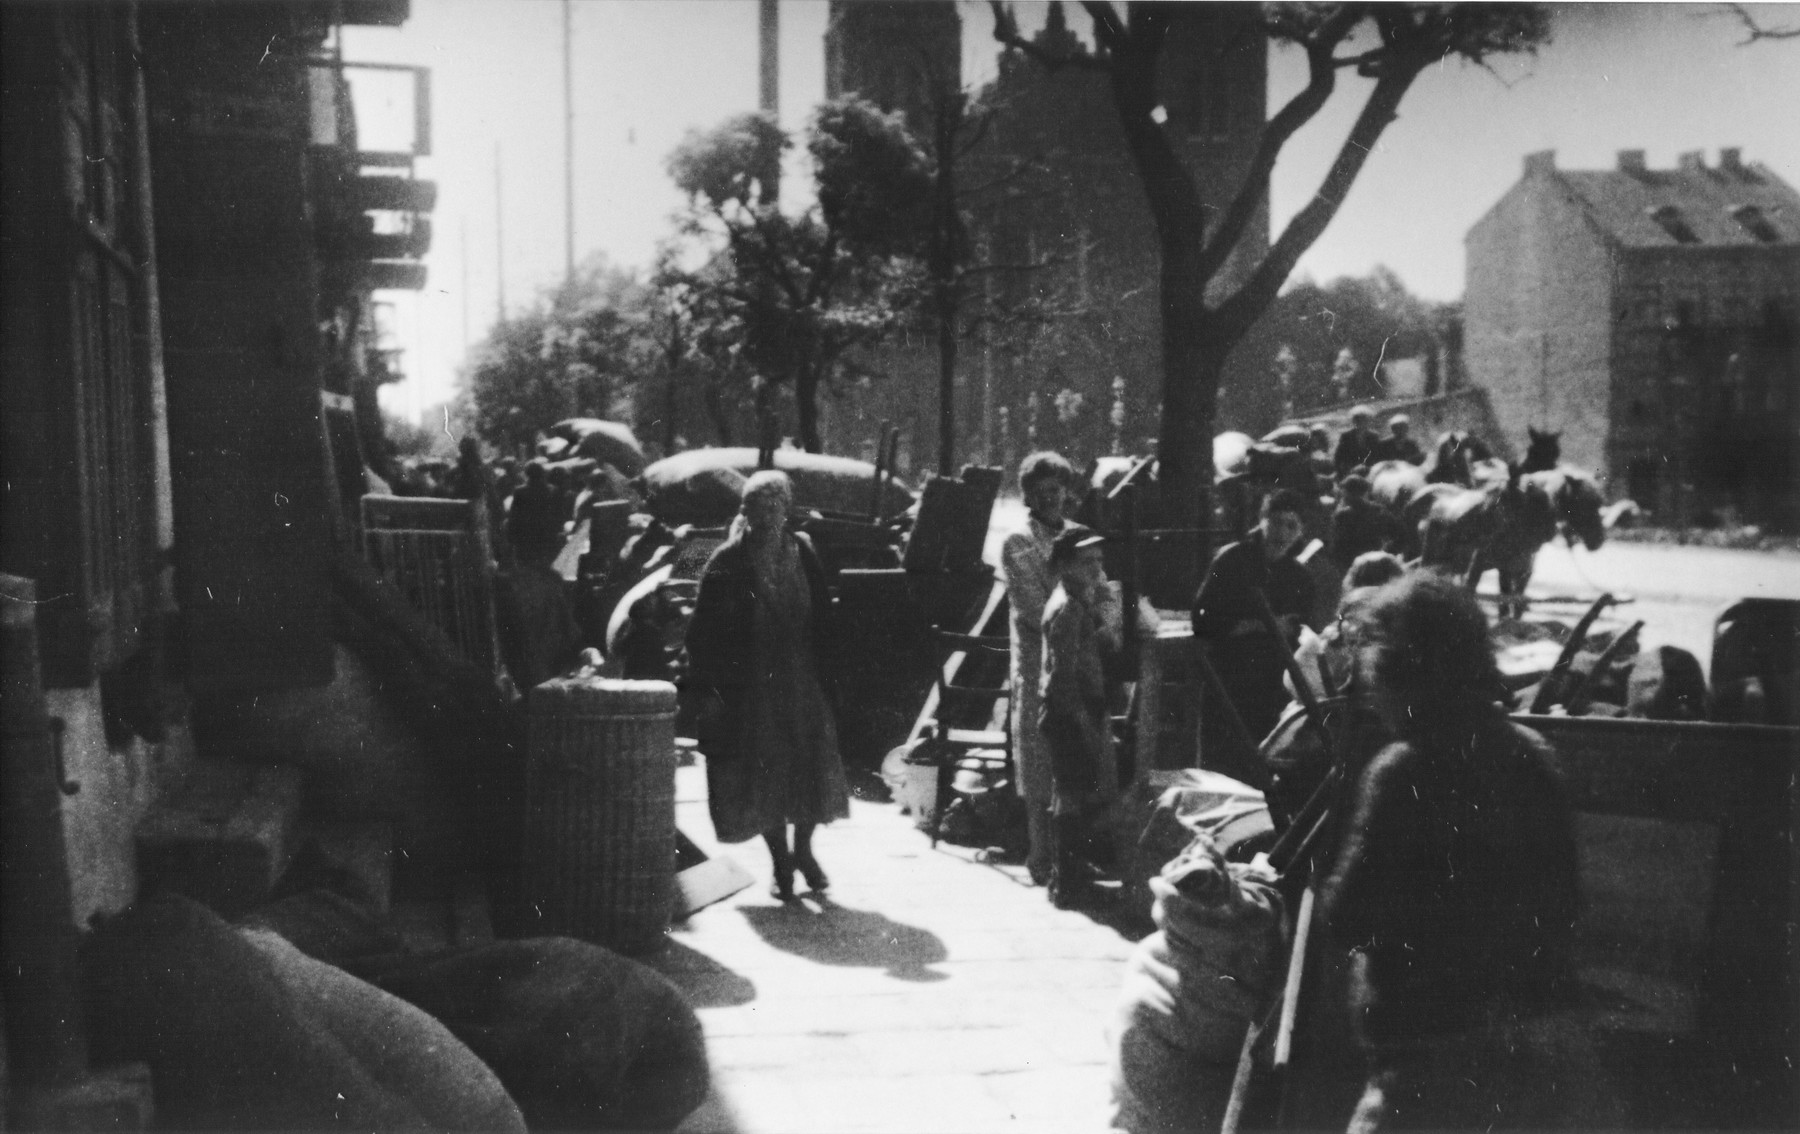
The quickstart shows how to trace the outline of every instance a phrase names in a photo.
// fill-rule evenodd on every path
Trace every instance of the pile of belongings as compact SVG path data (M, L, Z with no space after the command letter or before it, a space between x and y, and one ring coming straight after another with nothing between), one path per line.
M1695 721L1710 719L1706 676L1697 658L1687 650L1668 645L1640 649L1635 626L1621 630L1602 630L1589 634L1564 673L1549 673L1540 683L1525 687L1515 698L1521 709L1535 704L1545 681L1552 684L1546 702L1547 711L1573 716L1601 716L1658 720Z
M199 902L169 893L154 894L100 925L83 947L83 976L94 1056L99 1064L142 1062L151 1069L159 1127L247 1130L343 1129L476 1131L672 1129L703 1100L710 1084L704 1038L697 1016L676 987L655 970L596 945L559 936L501 940L425 952L408 949L386 920L330 889L314 889L277 899L234 923Z
M758 469L759 451L749 446L689 450L652 463L642 474L650 513L668 525L725 526L738 513L743 482ZM901 484L890 480L880 485L877 498L877 468L871 463L850 458L781 448L774 453L774 468L787 474L793 484L795 509L854 514L868 512L872 501L879 501L881 516L893 516L911 507L915 496Z
M1139 944L1129 960L1117 1012L1108 1033L1111 1047L1112 1131L1140 1134L1217 1129L1229 1099L1239 1053L1250 1024L1273 1000L1283 976L1285 925L1283 903L1267 866L1227 862L1213 839L1200 834L1151 881L1157 930Z

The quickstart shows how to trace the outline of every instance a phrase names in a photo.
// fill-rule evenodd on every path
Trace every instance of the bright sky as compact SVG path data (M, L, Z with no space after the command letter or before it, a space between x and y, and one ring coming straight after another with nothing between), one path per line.
M1553 43L1536 58L1497 61L1498 74L1450 63L1418 80L1331 227L1301 262L1297 273L1323 281L1385 264L1427 299L1453 299L1463 291L1463 234L1518 178L1523 154L1553 148L1563 168L1610 168L1619 149L1645 149L1652 168L1674 166L1677 153L1733 146L1800 186L1800 40L1739 46L1742 29L1716 4L1559 5ZM440 186L426 291L393 296L396 345L405 346L408 380L389 392L393 409L415 414L449 396L467 344L481 339L494 319L498 292L495 171L499 145L506 301L514 311L561 276L564 260L562 5L554 0L413 0L411 19L400 29L346 28L346 59L428 65L432 70L433 153L418 168ZM577 259L601 249L618 265L647 267L680 202L662 166L683 135L757 105L757 3L753 0L572 0ZM825 0L781 0L781 119L796 130L823 95ZM1277 227L1310 196L1361 102L1353 80L1287 148L1274 176L1272 210ZM964 24L964 82L977 86L995 73L991 15L981 0L958 0ZM1275 51L1271 68L1271 109L1304 83L1304 63L1293 51ZM1765 25L1800 23L1800 4L1752 6ZM1017 5L1026 28L1041 23L1044 5L1027 0ZM363 107L372 127L379 110Z

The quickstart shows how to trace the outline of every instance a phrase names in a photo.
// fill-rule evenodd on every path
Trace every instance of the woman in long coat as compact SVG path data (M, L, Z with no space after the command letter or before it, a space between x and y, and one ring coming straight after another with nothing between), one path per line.
M742 492L742 510L726 542L714 552L701 577L697 603L686 638L690 661L686 685L700 699L699 738L708 768L710 808L717 836L724 842L742 842L761 834L770 850L774 879L772 894L784 901L794 898L793 876L797 868L813 892L823 891L829 883L812 852L811 839L815 825L848 816L848 788L838 749L834 712L822 684L819 646L829 627L830 606L823 569L805 536L786 531L793 490L785 473L764 470L749 478Z
M1019 479L1028 514L1025 524L1006 535L1000 551L1010 610L1010 723L1020 795L1025 805L1028 824L1028 872L1034 884L1048 885L1053 865L1051 820L1052 784L1048 750L1039 731L1043 649L1043 612L1055 584L1048 562L1053 543L1065 526L1064 514L1076 475L1072 465L1058 453L1046 451L1029 454L1022 463Z

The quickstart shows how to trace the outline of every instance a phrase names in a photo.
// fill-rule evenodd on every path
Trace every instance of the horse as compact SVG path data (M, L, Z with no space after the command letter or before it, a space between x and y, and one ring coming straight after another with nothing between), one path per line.
M1402 533L1401 545L1395 549L1404 559L1418 557L1417 535L1424 512L1437 487L1429 484L1421 467L1404 461L1389 460L1378 462L1370 468L1368 476L1371 486L1370 498L1388 510L1395 518Z
M1452 430L1441 435L1433 452L1424 466L1426 482L1431 483L1452 483L1467 487L1475 487L1475 462L1491 460L1494 454L1486 443L1466 430Z
M1560 532L1571 546L1578 540L1593 551L1604 543L1605 529L1601 518L1602 494L1591 475L1568 466L1528 473L1517 467L1504 483L1469 490L1447 485L1435 486L1420 498L1427 502L1420 526L1422 564L1460 574L1464 572L1472 590L1489 569L1498 571L1502 616L1524 614L1523 596L1532 574L1536 552Z
M1561 464L1560 431L1541 431L1528 426L1528 447L1519 469L1524 473L1556 470Z

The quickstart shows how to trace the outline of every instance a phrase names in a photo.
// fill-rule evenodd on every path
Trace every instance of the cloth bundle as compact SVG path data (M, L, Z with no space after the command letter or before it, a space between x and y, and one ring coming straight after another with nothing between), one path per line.
M279 900L236 926L199 904L172 894L149 897L98 928L83 948L83 976L95 1062L143 1061L152 1068L158 1128L244 1130L514 1131L671 1130L706 1097L709 1075L702 1025L678 989L654 970L595 945L559 936L506 940L429 954L408 954L380 921L330 892L311 891Z
M1282 975L1284 924L1282 901L1269 874L1261 868L1226 862L1214 841L1201 834L1151 881L1157 930L1138 945L1129 963L1110 1037L1112 1053L1112 1130L1137 1134L1216 1129L1228 1100L1238 1053L1251 1020L1268 1004Z

